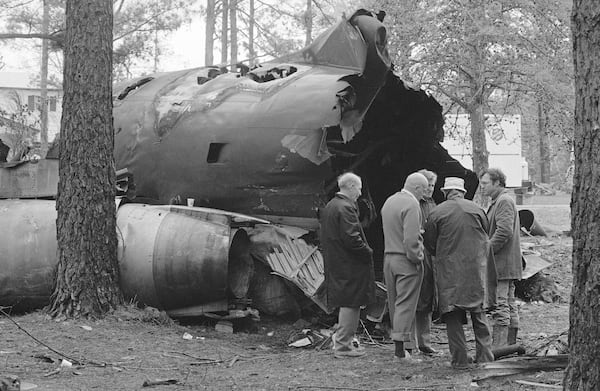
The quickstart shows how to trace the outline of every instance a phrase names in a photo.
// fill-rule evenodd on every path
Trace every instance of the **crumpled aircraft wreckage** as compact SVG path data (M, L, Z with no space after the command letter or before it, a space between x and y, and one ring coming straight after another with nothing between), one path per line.
M126 296L167 311L172 316L207 314L250 306L274 316L298 310L306 296L326 311L330 309L319 293L323 280L323 260L315 241L319 211L337 190L336 176L350 169L363 178L363 196L359 201L361 220L377 255L376 270L382 268L383 241L379 210L387 197L401 188L407 174L424 167L438 173L440 184L446 176L464 177L471 198L477 187L477 177L458 163L441 147L443 118L441 106L425 92L405 85L393 72L386 44L386 28L374 14L361 10L336 24L303 50L238 73L210 67L158 74L118 84L114 89L115 152L120 198L117 215L121 285ZM0 201L1 229L0 305L43 306L51 292L51 270L56 261L54 200L23 200L56 195L57 162L47 159L0 172L1 197L22 199ZM196 206L185 206L190 198Z

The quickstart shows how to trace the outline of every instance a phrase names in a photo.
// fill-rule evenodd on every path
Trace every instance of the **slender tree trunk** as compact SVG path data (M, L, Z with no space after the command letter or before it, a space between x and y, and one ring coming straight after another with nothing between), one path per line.
M228 4L228 0L222 0L222 15L221 38L221 63L223 66L227 64L228 52L228 12L229 8Z
M153 64L153 72L156 73L158 72L158 68L160 59L160 51L158 35L158 28L156 28L154 32L154 43Z
M572 199L573 263L572 269L573 283L570 306L569 350L569 363L564 377L563 386L565 390L590 391L600 389L600 328L598 324L600 317L600 205L598 201L598 182L600 178L600 154L597 149L600 142L600 31L597 24L600 19L600 3L596 0L574 0L572 16L573 47L575 79L575 132L574 136L575 156L575 169Z
M255 55L254 42L255 6L254 0L249 0L249 4L248 39L249 64L250 68L254 67L256 54Z
M305 46L308 46L312 41L312 29L313 25L312 18L312 1L314 0L305 0L308 2L306 3L305 22L306 33L305 40Z
M548 183L548 169L547 171L548 163L548 146L546 143L546 137L544 117L544 111L543 107L544 105L541 100L538 100L538 137L540 148L540 182L544 183Z
M215 24L215 0L207 0L206 16L205 37L205 66L210 66L214 64L214 46Z
M237 0L230 0L229 8L230 6L230 51L231 55L230 59L231 63L231 71L236 72L237 56L238 52L237 31Z
M57 226L58 260L56 271L56 282L49 310L52 315L70 317L99 315L112 309L122 302L122 297L118 284L118 274L115 193L115 173L113 153L114 138L112 115L112 0L66 0L66 22L63 106L59 155L59 177L57 203Z
M549 163L550 159L548 145L548 137L545 130L546 125L544 105L542 101L538 99L538 135L539 139L540 173L540 181L543 183L549 183Z
M41 148L40 155L44 158L48 150L48 92L47 88L48 76L48 40L42 39L41 73L40 78L40 98L41 102L40 117L40 134ZM43 0L42 34L48 34L49 24L49 9L48 0Z
M473 171L478 175L484 170L488 168L488 155L485 132L485 117L483 111L483 104L476 104L469 108L470 123L471 127L472 149L473 153L472 157L473 163Z

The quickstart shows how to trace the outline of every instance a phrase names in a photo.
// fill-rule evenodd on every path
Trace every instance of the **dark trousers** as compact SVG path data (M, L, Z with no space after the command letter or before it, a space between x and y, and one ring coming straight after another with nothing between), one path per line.
M463 366L468 364L468 359L466 341L463 326L466 320L466 311L458 309L451 312L444 314L443 318L446 324L449 347L452 359L450 363L454 366ZM492 339L486 316L483 312L473 312L469 311L472 323L476 344L476 355L475 360L479 363L495 361L491 349Z

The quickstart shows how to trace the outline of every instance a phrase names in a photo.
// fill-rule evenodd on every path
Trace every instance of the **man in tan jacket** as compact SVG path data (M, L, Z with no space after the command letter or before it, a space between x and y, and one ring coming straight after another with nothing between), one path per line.
M498 279L496 308L492 315L494 321L493 330L493 347L495 348L516 343L516 338L519 326L519 319L518 308L515 301L515 280L520 280L522 276L522 263L520 247L520 223L516 205L505 186L507 177L499 168L489 168L480 176L480 186L484 194L491 197L492 201L487 212L490 228L489 233L495 261Z
M395 343L395 358L401 362L419 361L412 358L410 354L416 348L415 339L415 316L423 275L423 266L424 250L421 232L422 220L419 202L423 197L428 187L428 182L425 176L419 173L413 173L408 176L402 190L390 196L384 204L381 211L385 244L384 259L384 275L388 296L388 303L390 318L392 325L392 338Z

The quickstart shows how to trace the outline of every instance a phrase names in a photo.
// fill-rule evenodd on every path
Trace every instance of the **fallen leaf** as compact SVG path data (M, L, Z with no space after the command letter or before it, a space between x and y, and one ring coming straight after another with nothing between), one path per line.
M178 379L158 379L156 380L145 380L142 385L142 387L149 387L159 385L174 385L178 383Z
M72 367L73 364L69 361L64 359L62 359L60 365L62 367L68 367L66 368Z
M37 354L33 357L42 360L49 363L55 363L56 361L55 359L45 354Z
M37 388L38 387L36 384L25 382L21 382L20 385L20 389L21 391L25 391Z
M311 340L307 337L306 337L293 342L288 345L288 346L293 347L304 347L309 346L312 344Z

